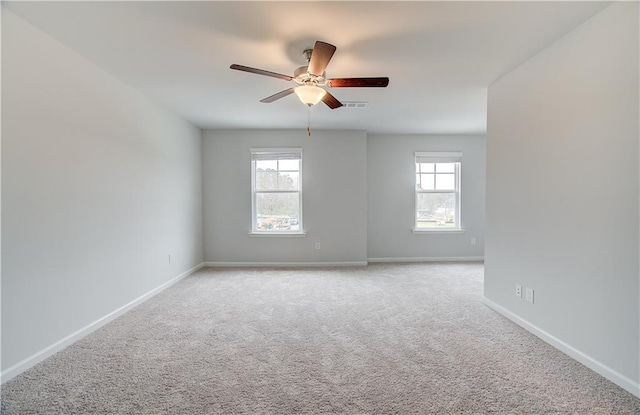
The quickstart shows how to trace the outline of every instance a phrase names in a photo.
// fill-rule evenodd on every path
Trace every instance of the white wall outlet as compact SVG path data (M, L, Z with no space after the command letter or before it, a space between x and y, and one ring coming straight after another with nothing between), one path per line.
M522 298L522 286L520 284L516 284L515 289L515 294L518 298Z
M475 243L477 242L475 237L472 237L471 240L471 244L473 245L477 244Z
M526 287L526 301L530 302L530 303L534 304L534 289Z
M319 250L321 246L320 243L321 242L316 242L315 245L315 249L318 250Z

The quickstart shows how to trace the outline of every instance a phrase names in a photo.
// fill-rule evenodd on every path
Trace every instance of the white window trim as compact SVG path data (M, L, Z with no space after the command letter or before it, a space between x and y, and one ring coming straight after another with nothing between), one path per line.
M419 228L415 228L411 230L413 234L419 235L422 234L422 235L427 234L454 234L465 233L466 229L462 228L438 229L430 230L426 230L423 228L417 229Z
M293 231L289 232L285 231L275 231L271 232L259 231L254 232L249 232L247 236L251 237L304 237L308 234L306 232L298 231Z
M413 211L414 223L412 231L413 234L441 234L464 233L465 231L462 225L461 204L462 195L461 186L462 152L414 152L414 207ZM455 228L417 228L417 219L418 193L456 193L456 213L457 223ZM418 191L416 182L415 165L418 159L422 157L423 161L436 163L451 162L455 162L456 190L422 190Z
M306 236L303 225L303 199L302 195L303 159L303 148L250 148L251 166L251 208L252 224L251 231L247 233L251 237L302 237ZM274 193L299 193L299 230L289 231L285 230L269 231L257 230L256 197L255 180L256 172L255 168L257 159L261 156L265 156L265 160L269 156L274 156L280 154L299 154L300 158L299 183L299 190L281 191L274 191Z

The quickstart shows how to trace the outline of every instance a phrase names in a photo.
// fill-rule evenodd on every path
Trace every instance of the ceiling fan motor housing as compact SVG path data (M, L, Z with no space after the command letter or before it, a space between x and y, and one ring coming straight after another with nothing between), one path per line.
M320 76L313 75L308 72L308 66L303 66L298 68L294 72L294 76L293 81L301 85L322 86L326 84L326 71Z

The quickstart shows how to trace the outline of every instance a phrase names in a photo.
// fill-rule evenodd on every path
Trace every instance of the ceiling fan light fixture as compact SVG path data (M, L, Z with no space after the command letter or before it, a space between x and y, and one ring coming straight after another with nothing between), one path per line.
M326 93L326 91L322 88L315 86L303 85L305 86L299 86L294 89L295 92L303 104L310 106L316 105L319 101L320 102Z

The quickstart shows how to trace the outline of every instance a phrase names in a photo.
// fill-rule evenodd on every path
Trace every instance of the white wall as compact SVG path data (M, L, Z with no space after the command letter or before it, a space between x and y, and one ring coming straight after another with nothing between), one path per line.
M212 130L203 132L203 180L205 261L217 263L362 263L366 262L367 226L367 187L366 134L360 131L314 131L310 138L305 131L279 130L258 131L254 130ZM251 227L250 147L303 147L302 173L304 229L307 233L307 237L248 237ZM320 242L321 250L315 250L315 242Z
M197 265L202 261L201 141L200 130L166 111L10 12L3 8L2 20L2 370L6 370Z
M420 135L368 135L368 171L369 199L368 236L368 255L370 259L400 260L433 259L443 258L452 259L482 259L484 252L485 166L486 138L482 135L446 135L442 136ZM462 226L465 231L461 233L413 234L415 210L414 206L415 172L414 155L415 151L459 151L463 153L461 181L461 212ZM474 245L470 244L472 236L478 242Z
M489 88L487 156L487 191L485 296L496 307L606 376L639 395L639 325L639 169L638 122L639 108L638 3L618 2L610 6L496 82ZM516 282L535 289L535 306L513 295Z

